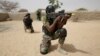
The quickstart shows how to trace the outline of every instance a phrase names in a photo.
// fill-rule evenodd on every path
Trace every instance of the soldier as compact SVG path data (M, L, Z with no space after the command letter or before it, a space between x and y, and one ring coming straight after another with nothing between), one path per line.
M41 9L37 10L37 19L40 20L41 20L41 10L39 10Z
M25 32L27 32L28 29L32 34L34 31L32 24L33 21L30 16L30 13L27 13L24 17L23 21L24 25Z
M51 40L54 40L59 39L58 50L64 52L65 53L67 52L63 50L62 47L64 43L65 39L66 35L67 37L67 32L65 28L62 27L66 24L66 23L69 18L71 17L71 13L66 14L68 15L62 15L64 16L60 15L56 17L57 16L51 17L53 16L48 14L51 13L55 13L55 9L54 6L50 5L48 7L47 5L46 11L47 15L46 16L47 21L46 21L44 25L43 23L43 28L42 28L44 33L42 43L40 45L40 53L43 54L47 54L51 45Z

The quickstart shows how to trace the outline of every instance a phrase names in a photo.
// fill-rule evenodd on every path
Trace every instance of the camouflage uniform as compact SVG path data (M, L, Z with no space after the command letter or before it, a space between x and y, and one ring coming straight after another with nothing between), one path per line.
M46 22L43 24L43 28L42 29L44 33L44 35L43 35L43 40L42 40L42 43L40 44L40 51L42 54L47 54L51 45L51 40L56 40L56 39L59 39L59 41L58 41L60 44L63 44L64 43L65 37L67 36L67 32L66 29L62 28L61 29L56 29L55 32L49 32L46 28L45 26L50 26L53 22L52 22L55 18L51 18L49 17L49 19L48 19L48 16L50 16L49 14L47 17L48 20L46 20ZM52 21L49 20L51 19ZM52 16L51 16L52 17Z
M41 10L39 10L41 9L37 10L37 19L40 20L41 20Z
M25 32L26 32L27 29L30 29L31 31L31 33L35 31L34 30L32 24L33 21L30 17L30 13L27 13L24 18L23 20Z

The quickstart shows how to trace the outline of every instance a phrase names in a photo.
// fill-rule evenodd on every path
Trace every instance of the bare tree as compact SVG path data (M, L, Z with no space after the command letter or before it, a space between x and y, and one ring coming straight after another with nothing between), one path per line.
M18 8L18 4L19 3L10 1L4 0L0 0L0 9L5 12L10 12L17 8Z

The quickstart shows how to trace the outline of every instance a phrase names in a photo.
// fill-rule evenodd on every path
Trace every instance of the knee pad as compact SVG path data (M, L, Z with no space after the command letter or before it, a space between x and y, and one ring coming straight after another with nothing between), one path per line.
M67 36L67 32L66 29L62 28L63 29L58 29L57 32L60 38L61 37L66 37Z
M59 31L61 31L60 34L61 32L61 37L66 37L67 35L67 30L63 28Z

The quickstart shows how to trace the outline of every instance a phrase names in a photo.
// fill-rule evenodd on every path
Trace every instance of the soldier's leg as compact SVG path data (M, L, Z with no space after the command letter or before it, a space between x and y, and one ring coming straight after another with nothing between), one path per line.
M33 26L31 26L31 33L35 32L34 31Z
M41 44L40 45L40 53L43 54L47 54L51 45L51 40L49 36L47 35L43 35L43 39Z
M40 20L40 15L37 15L37 19Z
M60 28L60 34L59 39L59 43L61 46L65 43L64 42L67 35L67 33L66 29L62 28L61 30Z
M66 29L62 28L63 29L58 30L59 34L59 42L58 47L58 51L62 52L63 54L67 54L67 52L62 48L66 37L67 36L67 32Z
M39 20L38 15L37 16L37 20Z
M39 20L41 20L40 14L39 16Z

